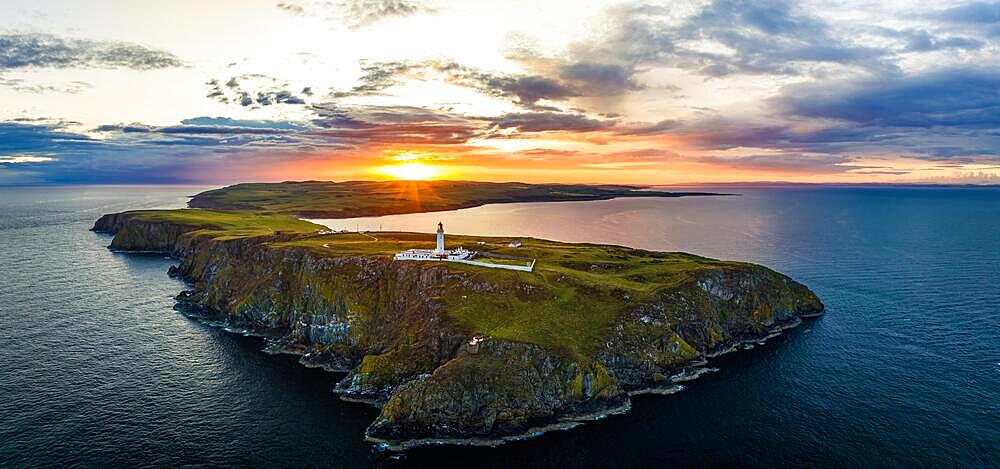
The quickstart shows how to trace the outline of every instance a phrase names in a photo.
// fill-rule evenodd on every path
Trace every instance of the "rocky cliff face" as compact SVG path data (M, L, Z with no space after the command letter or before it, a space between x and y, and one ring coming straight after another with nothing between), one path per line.
M271 351L301 354L303 364L348 372L336 390L344 399L365 401L381 407L381 414L366 432L369 440L397 449L427 442L495 443L549 425L564 426L629 407L629 393L667 388L711 355L750 340L758 340L823 311L822 303L804 286L766 268L748 265L702 271L680 286L662 290L654 299L628 308L606 332L602 349L588 361L527 343L488 338L475 352L465 343L474 332L448 314L447 294L469 294L511 287L491 284L445 264L393 262L389 256L361 255L322 256L309 249L275 244L295 235L278 235L228 238L213 237L189 226L145 222L119 213L100 218L93 229L115 234L112 249L166 252L182 260L171 272L193 285L177 299L188 310L231 327L267 334Z

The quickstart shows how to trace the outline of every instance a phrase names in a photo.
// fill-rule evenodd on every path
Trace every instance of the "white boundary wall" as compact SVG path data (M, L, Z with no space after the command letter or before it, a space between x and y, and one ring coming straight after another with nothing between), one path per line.
M515 265L497 264L471 260L450 259L432 258L425 259L405 258L396 257L395 260L410 261L427 261L450 262L479 266L489 268L503 269L528 272L532 272L535 265L536 260L532 259L529 265L523 266Z

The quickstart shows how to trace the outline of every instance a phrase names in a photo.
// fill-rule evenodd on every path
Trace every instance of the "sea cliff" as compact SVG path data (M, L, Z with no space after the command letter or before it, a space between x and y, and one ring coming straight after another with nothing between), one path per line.
M177 297L180 305L188 314L267 337L267 351L299 354L303 364L347 373L335 390L345 400L362 401L381 407L381 413L366 431L366 439L395 451L424 443L495 444L553 428L563 428L629 408L631 393L672 391L677 383L695 375L707 358L747 342L762 340L824 311L821 301L806 287L766 267L703 258L680 253L658 253L613 246L568 244L526 239L522 251L540 259L535 273L502 271L445 263L392 261L392 251L433 242L430 236L408 233L375 233L371 236L316 234L316 224L263 217L242 224L217 222L199 210L108 214L96 222L93 230L114 234L110 248L125 251L154 251L172 255L181 261L171 272L192 286ZM505 246L507 239L455 237L472 245ZM475 349L467 345L470 336L482 333L486 340Z

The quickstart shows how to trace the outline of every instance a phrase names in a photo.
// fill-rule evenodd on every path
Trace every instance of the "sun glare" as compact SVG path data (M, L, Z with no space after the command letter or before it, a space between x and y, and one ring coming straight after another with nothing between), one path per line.
M430 180L442 176L442 171L440 167L418 163L406 163L402 164L382 166L377 169L378 173L400 180Z

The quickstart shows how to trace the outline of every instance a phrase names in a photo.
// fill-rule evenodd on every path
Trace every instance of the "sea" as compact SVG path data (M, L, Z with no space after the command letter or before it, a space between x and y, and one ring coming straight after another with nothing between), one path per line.
M365 428L378 414L373 407L340 401L330 391L341 375L300 366L294 357L263 354L261 339L233 334L175 312L173 297L186 286L165 274L176 261L156 255L132 255L109 252L110 237L88 231L100 214L133 209L181 207L205 187L69 186L0 188L0 467L498 467L1000 467L1000 187L691 187L737 194L725 197L625 198L606 201L493 205L447 212L322 221L335 229L434 231L440 220L448 233L548 238L561 241L607 243L759 263L789 275L813 289L827 306L827 314L758 347L711 360L714 369L673 396L636 396L631 413L495 448L426 447L395 456L377 453L361 439Z

